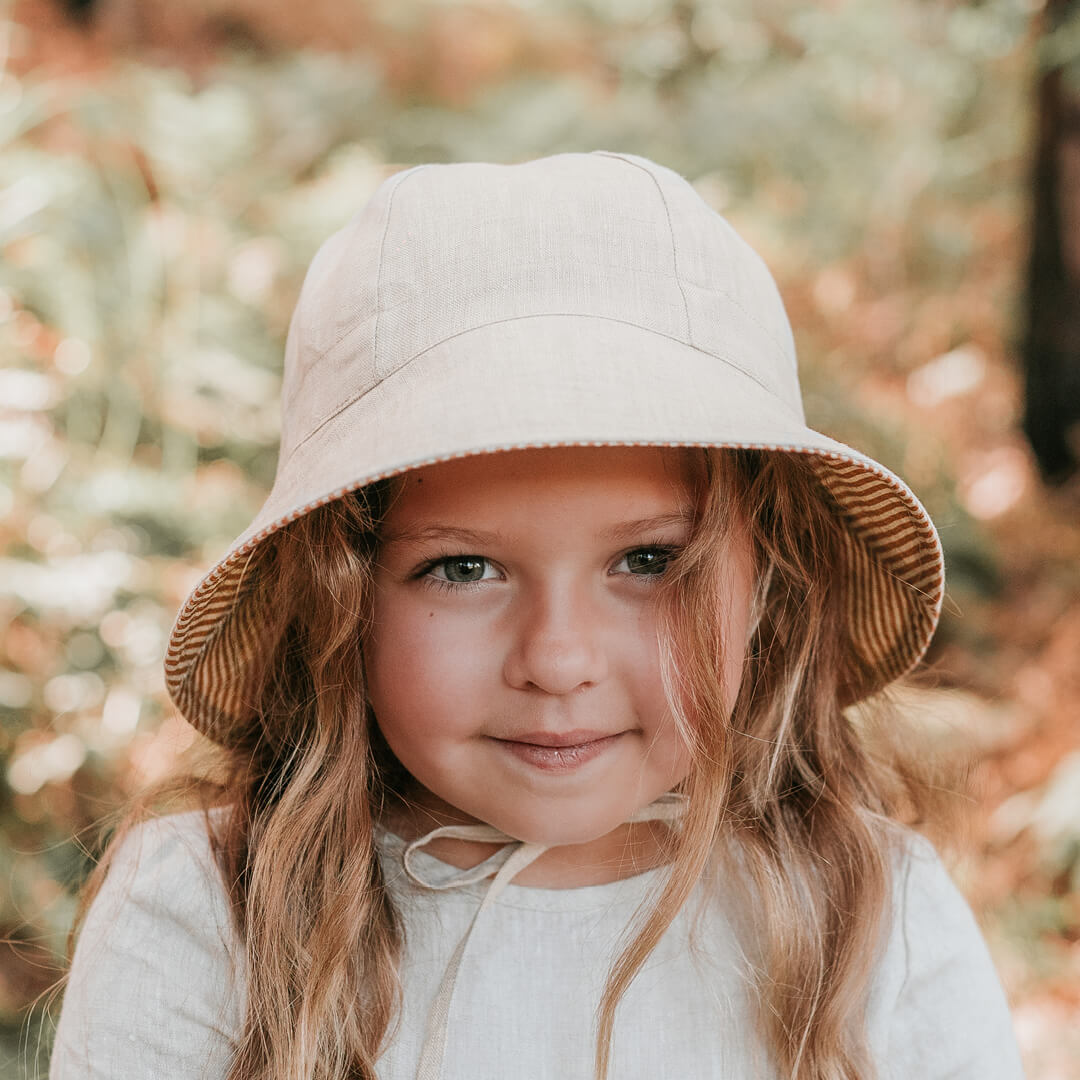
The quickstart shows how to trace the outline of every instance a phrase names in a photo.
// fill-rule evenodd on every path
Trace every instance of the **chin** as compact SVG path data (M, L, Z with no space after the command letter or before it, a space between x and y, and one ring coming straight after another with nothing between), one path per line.
M584 822L580 820L561 821L553 815L548 815L540 819L530 818L519 818L494 824L504 832L520 841L552 847L582 845L597 841L612 832L625 822L625 816L612 820Z

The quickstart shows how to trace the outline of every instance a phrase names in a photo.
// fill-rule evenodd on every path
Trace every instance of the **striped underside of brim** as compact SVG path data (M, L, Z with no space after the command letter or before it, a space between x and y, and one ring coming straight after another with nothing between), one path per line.
M176 706L191 724L216 741L227 744L236 728L250 720L255 711L264 661L277 645L277 640L268 640L270 624L266 607L266 590L259 589L261 557L267 548L264 543L242 557L225 562L216 577L206 579L190 598L176 622L164 664L166 686Z
M817 475L839 517L846 522L845 547L848 567L846 596L852 662L841 680L850 703L872 694L912 668L926 650L936 624L943 593L943 573L940 546L932 523L918 502L891 474L834 454L807 451ZM287 519L269 527L225 559L190 595L173 628L165 661L166 687L178 709L193 725L214 740L227 744L254 715L266 665L276 650L283 627L281 612L269 610L268 590L259 589L269 535L327 501L320 498L289 514Z
M925 652L937 622L943 594L943 563L936 531L922 507L887 478L860 464L842 459L817 457L815 470L822 485L833 498L837 512L850 526L844 534L849 570L846 600L851 645L856 661L845 685L852 702L888 684L911 669Z

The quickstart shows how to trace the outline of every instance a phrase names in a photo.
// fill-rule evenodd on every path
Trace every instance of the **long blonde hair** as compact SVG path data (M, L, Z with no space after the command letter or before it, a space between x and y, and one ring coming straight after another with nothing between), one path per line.
M607 1077L616 1006L647 956L692 893L722 843L736 846L758 951L752 994L762 1035L782 1075L795 1080L865 1080L873 1074L862 1012L887 916L896 823L925 817L934 792L896 742L887 748L869 724L855 725L845 710L844 657L850 655L839 566L843 529L808 461L792 454L744 451L705 451L706 475L689 544L671 566L661 597L661 650L671 709L693 753L694 765L684 787L689 807L674 841L667 884L614 964L599 1008L595 1070L598 1080ZM400 922L383 882L373 834L385 800L396 792L401 772L382 744L366 701L362 655L380 521L393 486L382 482L311 512L270 538L256 568L277 643L254 680L253 719L220 754L221 777L196 788L204 804L227 803L231 810L207 825L246 954L247 1015L227 1080L372 1080L399 1007ZM754 622L736 703L725 701L721 670L725 651L745 645L723 641L725 538L732 527L750 531L757 585ZM84 911L107 872L108 858L101 861L83 894Z

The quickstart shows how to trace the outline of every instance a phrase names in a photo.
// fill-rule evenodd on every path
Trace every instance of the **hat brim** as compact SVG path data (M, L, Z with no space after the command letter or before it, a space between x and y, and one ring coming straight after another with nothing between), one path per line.
M431 348L325 418L279 462L274 487L255 519L187 598L173 627L164 664L170 696L190 722L218 741L228 741L227 730L249 718L244 669L260 646L257 623L245 614L251 591L241 583L244 572L267 537L315 508L381 478L451 458L484 453L555 445L666 445L776 450L811 455L817 474L847 525L850 637L860 675L847 680L864 697L910 669L923 655L937 622L943 594L943 559L936 531L921 504L903 481L873 459L808 427L800 414L740 366L640 326L595 316L550 314L491 323L448 339Z

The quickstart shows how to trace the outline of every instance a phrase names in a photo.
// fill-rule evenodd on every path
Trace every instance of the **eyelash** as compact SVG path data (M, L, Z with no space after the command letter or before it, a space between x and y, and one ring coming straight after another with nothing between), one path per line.
M483 580L468 582L457 582L433 576L432 571L438 567L449 562L473 559L484 562L490 565L492 561L485 557L459 553L444 555L429 561L420 568L415 575L415 579L419 579L427 587L447 592L458 592L464 590L473 591L484 584Z
M413 580L419 580L427 587L446 592L472 591L483 586L488 579L466 582L457 582L444 578L433 576L432 570L449 562L473 559L492 565L492 560L486 557L465 553L441 555L424 563L413 575ZM622 553L615 562L618 563L632 555L645 552L655 553L667 559L664 570L656 574L628 574L624 576L647 579L661 578L673 559L678 555L681 549L674 545L654 544L634 547Z

